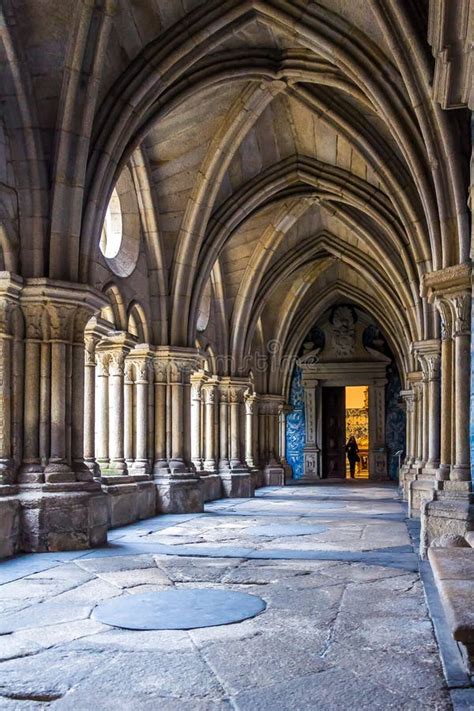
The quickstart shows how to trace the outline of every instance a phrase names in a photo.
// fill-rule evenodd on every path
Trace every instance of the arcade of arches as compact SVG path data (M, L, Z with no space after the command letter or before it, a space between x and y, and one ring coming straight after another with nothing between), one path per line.
M365 477L378 480L399 478L413 517L421 517L421 554L441 539L467 546L472 535L470 428L471 319L470 112L472 108L472 2L466 0L164 0L5 0L1 3L0 230L0 553L81 549L105 544L108 529L161 513L200 512L204 502L224 497L251 497L257 487L346 475L344 386L366 386Z

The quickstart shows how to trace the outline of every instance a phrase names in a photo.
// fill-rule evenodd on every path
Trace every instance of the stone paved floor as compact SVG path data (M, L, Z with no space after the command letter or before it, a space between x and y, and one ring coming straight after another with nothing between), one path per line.
M393 487L356 484L261 489L255 499L224 500L207 505L205 514L162 516L110 533L111 547L93 552L27 555L0 563L0 708L26 710L43 708L106 711L237 709L244 711L322 709L451 709L417 570L417 560L406 528L404 510ZM171 588L186 588L194 586L246 591L263 597L269 607L261 616L236 624L184 632L174 631L133 632L111 628L90 619L96 603L118 596Z

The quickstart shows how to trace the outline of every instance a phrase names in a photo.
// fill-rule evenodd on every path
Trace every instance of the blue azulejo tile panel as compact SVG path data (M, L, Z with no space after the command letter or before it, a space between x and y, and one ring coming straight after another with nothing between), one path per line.
M398 457L395 456L396 452L401 451L405 452L406 444L406 414L400 399L400 391L402 390L401 381L397 370L392 367L387 372L388 380L386 392L386 440L388 469L390 478L394 480L398 478Z
M287 416L286 423L286 457L288 462L293 469L293 479L299 479L303 476L304 470L303 447L304 449L305 435L304 394L302 382L302 372L300 367L295 366L290 390L290 403L293 407L293 411Z

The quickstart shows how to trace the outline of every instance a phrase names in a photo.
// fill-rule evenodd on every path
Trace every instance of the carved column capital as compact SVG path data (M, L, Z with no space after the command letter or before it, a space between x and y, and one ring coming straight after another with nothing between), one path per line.
M202 387L202 391L204 399L205 404L214 404L216 401L216 390L215 385L206 384Z
M95 355L95 360L97 371L97 376L109 376L109 362L110 358L108 353L98 351Z
M458 292L460 293L450 294L449 299L453 314L453 336L470 335L471 325L471 292Z
M449 302L447 299L440 297L436 297L435 302L435 306L440 315L441 325L441 340L447 340L453 337L453 316L451 307Z

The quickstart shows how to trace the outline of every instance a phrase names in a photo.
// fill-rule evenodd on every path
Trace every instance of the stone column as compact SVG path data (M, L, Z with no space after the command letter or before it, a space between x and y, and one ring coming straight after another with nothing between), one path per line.
M414 410L413 395L413 390L400 391L400 397L404 400L406 409L406 448L404 464L405 469L410 467L414 459L413 432L413 414Z
M442 320L442 396L441 462L438 478L437 487L433 492L432 499L423 503L421 515L420 552L423 557L434 540L446 533L464 536L472 529L472 504L469 439L471 360L470 350L472 269L470 263L463 263L422 275L421 295L436 305ZM448 391L450 379L453 383L452 391ZM448 342L452 327L452 345ZM452 428L448 427L451 419Z
M230 471L229 452L229 408L228 387L227 383L220 383L219 386L219 471L224 473Z
M133 467L135 455L134 446L134 432L135 428L134 405L135 370L133 362L126 358L124 366L124 455L128 472Z
M44 484L41 477L23 479L29 486L21 487L20 498L24 508L22 542L24 550L38 551L83 549L106 541L107 521L106 502L98 484L92 480L92 474L85 465L83 457L84 379L84 332L87 321L104 306L104 297L89 286L40 278L26 279L20 298L21 305L26 321L31 323L29 343L26 349L30 364L25 385L25 441L26 445L23 460L32 474L31 464L38 470L38 459L41 454L44 464ZM42 424L40 428L37 414L41 412Z
M135 429L135 459L133 468L135 473L142 474L148 474L149 467L148 454L148 416L149 412L148 401L149 384L150 362L148 351L141 353L135 349L133 356L133 362L135 369L136 410L135 417L136 428Z
M84 377L84 461L95 477L99 474L99 468L95 456L95 438L96 416L95 410L96 394L96 354L95 350L99 337L92 334L87 334L85 338Z
M197 472L203 471L203 453L201 448L202 438L202 402L201 397L204 378L203 372L191 375L191 460Z
M258 398L254 395L247 395L245 398L245 409L246 417L245 421L246 425L245 430L245 460L247 465L250 469L254 469L256 466L254 453L255 451L255 444L254 427L255 417L258 406Z
M216 472L216 454L214 446L215 440L214 424L215 420L216 388L215 384L206 384L203 389L204 394L205 414L205 455L204 468L206 472Z
M454 357L454 406L455 428L455 459L450 477L452 481L471 482L470 462L469 413L470 403L470 329L471 307L471 292L459 292L449 296L453 317Z
M18 310L19 297L22 281L14 279L9 275L0 279L0 495L10 493L10 487L15 481L16 476L12 446L14 429L13 425L14 417L13 387L14 365L13 336L13 313ZM9 555L16 552L18 541L12 539L9 545L4 548L0 540L0 556ZM6 522L14 518L10 515ZM1 503L0 505L0 517L2 516ZM14 534L12 525L12 535ZM1 532L5 532L4 527Z
M280 458L282 466L284 470L285 481L292 478L292 470L286 458L286 419L288 414L292 412L294 408L290 404L282 404L279 410L279 422L280 444Z
M440 342L437 338L413 343L413 350L421 365L423 373L422 379L423 401L423 452L424 474L434 478L440 462L440 361L441 357L440 348Z
M254 496L254 482L250 470L242 459L241 442L241 418L244 393L248 386L248 382L242 378L222 379L220 387L221 443L219 474L225 496L232 497L243 497ZM222 415L226 410L229 422L222 422ZM229 457L229 465L221 457ZM227 431L229 437L224 436ZM228 397L227 403L225 393Z
M415 441L416 449L414 467L420 470L423 464L423 388L421 380L420 381L413 383L415 410L415 426L416 434Z
M316 393L318 382L317 378L309 372L306 372L303 365L303 376L302 380L304 389L305 425L305 443L303 451L304 455L304 473L301 481L312 481L317 480L321 477L320 466L320 450L317 441Z
M43 325L43 305L32 303L22 307L25 320L24 373L24 391L28 394L24 398L23 425L23 455L21 468L19 474L19 481L23 483L32 483L44 481L44 467L41 462L40 453L40 410L41 362L42 342L44 334Z
M189 424L189 411L191 407L189 392L191 374L196 371L199 364L199 353L194 349L160 346L155 348L153 357L155 370L155 397L166 420L165 428L158 424L155 434L155 453L154 476L157 493L157 512L177 513L198 512L203 511L203 492L200 480L192 466L190 457L191 447L191 428ZM166 376L166 401L163 403L162 385ZM161 466L163 453L166 451L168 459L166 468ZM161 440L164 433L166 441L164 448ZM157 411L156 420L161 420Z
M107 469L109 464L109 386L108 382L109 376L109 362L110 358L108 352L96 352L96 388L95 411L95 450L96 460L99 467L100 471Z
M453 421L452 402L453 380L453 338L453 322L451 309L449 303L442 299L436 299L435 304L441 319L441 392L440 415L440 464L436 479L443 481L449 480L452 461L451 455L452 443L452 425Z
M100 341L96 348L98 353L108 353L108 457L109 461L106 471L101 467L102 473L108 476L121 475L126 475L128 471L125 457L125 358L134 344L125 332L117 332Z
M154 421L155 425L154 430L154 453L153 472L154 476L160 477L165 473L169 472L167 457L166 422L167 405L166 401L167 387L167 363L153 355L154 389L154 404L155 416Z

